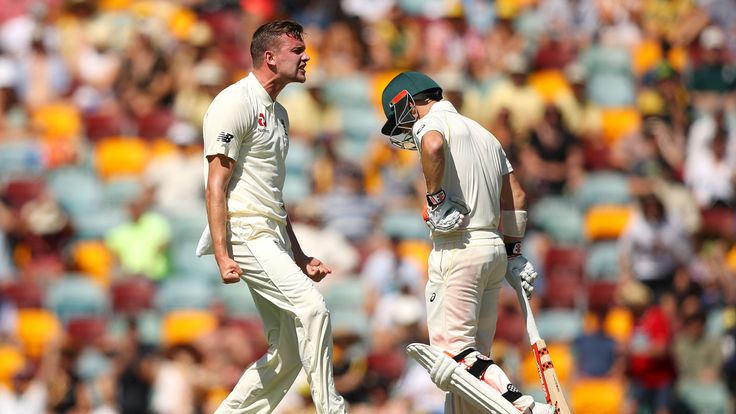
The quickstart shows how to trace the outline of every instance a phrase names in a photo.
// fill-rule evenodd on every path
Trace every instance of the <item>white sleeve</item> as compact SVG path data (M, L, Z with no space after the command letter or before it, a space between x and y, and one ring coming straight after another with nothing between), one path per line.
M417 145L420 146L422 137L429 131L437 131L445 137L445 134L440 121L434 117L428 116L417 121L414 125L412 129L413 134L417 141Z
M209 107L205 115L203 128L204 144L204 156L222 154L237 161L240 145L249 136L254 124L252 116L248 116L249 110L247 104L231 97L232 93L226 90L215 98Z
M509 174L514 171L514 170L505 152L499 142L499 151L501 159L501 163L500 163L502 170L502 176L505 175Z

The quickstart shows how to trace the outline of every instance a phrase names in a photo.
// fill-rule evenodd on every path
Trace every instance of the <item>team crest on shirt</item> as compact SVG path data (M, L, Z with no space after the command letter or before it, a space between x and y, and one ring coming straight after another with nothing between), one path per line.
M267 126L266 119L265 115L263 113L259 113L258 118L258 125L261 127L265 127Z

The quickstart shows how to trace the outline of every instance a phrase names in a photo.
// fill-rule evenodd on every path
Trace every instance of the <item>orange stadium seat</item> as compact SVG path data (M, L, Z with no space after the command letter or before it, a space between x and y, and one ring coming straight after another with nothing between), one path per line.
M618 380L606 378L592 378L580 380L570 387L570 397L571 411L577 414L616 414L620 413L623 407L624 395L624 385Z
M204 310L179 310L168 313L164 316L162 324L162 342L167 345L171 345L183 343L189 343L215 330L217 326L217 318L211 312Z
M31 122L35 130L45 139L76 139L80 137L82 130L82 120L79 111L74 105L62 102L58 102L43 106L33 111L31 115Z
M72 249L72 256L75 264L80 272L91 276L93 280L102 286L108 286L109 280L114 263L114 256L101 240L84 240L75 244Z
M528 82L539 94L546 103L554 102L556 98L569 89L569 85L563 74L558 70L553 70L553 69L534 72L529 77Z
M621 343L625 343L629 338L633 329L634 320L630 312L624 308L617 306L608 311L603 323L604 332Z
M32 358L38 358L43 354L45 347L61 333L61 324L55 315L50 311L43 309L19 309L17 317L17 336L23 346L25 353Z
M25 358L18 348L5 343L4 345L0 345L0 387L4 386L8 388L12 387L12 377L23 368L25 364Z
M142 173L146 167L150 157L150 150L148 145L142 139L134 137L110 137L100 140L96 148L96 168L99 175L104 179L109 179L116 176L131 175L138 175Z
M641 124L641 119L639 111L635 108L631 107L621 107L617 108L601 108L602 117L601 134L603 141L611 145L621 138L638 130Z
M592 207L585 213L585 232L587 239L592 241L616 239L623 233L628 223L631 214L631 210L628 206L616 205L601 205Z
M632 65L634 73L640 76L655 67L655 65L659 63L663 57L661 48L659 43L652 40L645 40L635 46L632 55Z

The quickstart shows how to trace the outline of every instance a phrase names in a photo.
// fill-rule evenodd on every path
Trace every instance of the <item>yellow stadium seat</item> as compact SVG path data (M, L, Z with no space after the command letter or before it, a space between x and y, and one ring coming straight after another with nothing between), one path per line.
M101 140L98 144L96 150L96 167L99 175L104 179L108 179L118 176L136 176L143 172L147 165L150 158L150 149L146 142L139 138L135 137L109 137Z
M192 11L186 8L182 7L172 12L168 19L168 25L169 31L176 39L181 40L185 39L187 37L197 21L197 15Z
M214 314L208 311L202 310L177 310L166 314L162 323L162 340L164 344L171 345L185 343L189 343L196 340L202 336L215 330L217 326L217 320Z
M590 207L584 217L586 239L593 241L618 238L624 230L629 220L631 213L630 207L618 205L608 205L607 204Z
M27 355L32 358L37 358L42 355L47 344L56 338L61 332L61 326L59 321L53 313L44 309L18 309L17 336L22 344Z
M113 255L101 240L85 240L77 243L73 248L72 253L73 259L80 272L92 276L93 280L102 286L108 286L110 282L110 276L114 261Z
M736 245L734 245L729 251L726 256L726 265L731 271L736 272Z
M9 345L2 345L0 348L0 386L10 387L13 376L23 368L25 363L25 359L22 353L16 348Z
M633 61L632 63L634 74L641 75L652 69L655 65L661 61L662 57L662 51L659 43L652 40L646 40L635 46L633 53Z
M617 414L621 412L624 399L624 385L616 380L605 378L599 379L588 379L580 380L570 388L570 397L571 411L577 414Z
M553 102L562 94L569 91L569 85L564 76L559 70L543 70L532 73L529 78L529 83L540 95L545 103Z
M78 109L73 105L62 102L57 102L40 107L33 111L31 119L32 125L43 139L75 139L80 137L81 133L82 123L81 116Z
M670 49L667 55L667 60L679 73L686 69L686 65L687 65L689 61L688 52L682 46L677 46Z
M382 117L383 113L381 99L381 93L391 80L401 72L400 70L386 70L388 71L378 72L371 77L371 90L372 92L370 98L371 103L379 110Z
M622 137L635 131L641 126L641 117L639 112L636 108L630 107L621 107L617 108L601 108L601 134L604 142L610 145Z
M574 360L569 343L557 342L548 344L548 349L556 372L560 383L564 386L571 376L574 366ZM521 363L521 375L522 383L530 385L539 383L539 374L535 358L530 346L529 349Z
M620 307L613 307L607 314L603 323L604 332L619 342L624 343L628 341L631 335L634 323L633 317L627 309Z
M404 258L410 259L417 263L422 269L423 274L427 273L428 260L431 249L431 245L427 241L419 240L405 240L400 243L399 249L400 255Z
M164 138L157 138L152 141L150 145L150 150L152 158L162 157L174 153L177 149L176 145L168 139Z

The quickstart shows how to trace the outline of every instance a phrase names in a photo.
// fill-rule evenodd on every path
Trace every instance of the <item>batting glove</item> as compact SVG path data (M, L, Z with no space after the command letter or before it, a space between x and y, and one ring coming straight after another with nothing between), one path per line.
M458 229L465 215L470 211L459 203L451 200L447 200L444 190L440 190L432 194L427 194L428 205L426 223L431 230L439 232L447 232Z
M508 263L507 270L505 277L509 283L513 286L520 284L529 299L534 291L534 282L538 275L532 264L521 254L521 243L516 242L507 244Z

